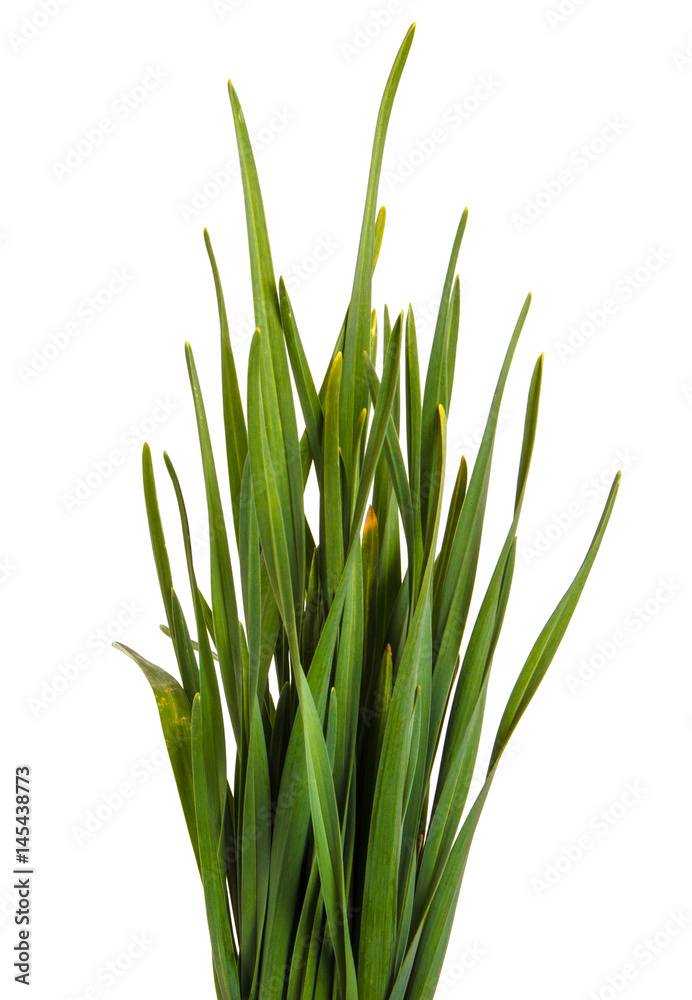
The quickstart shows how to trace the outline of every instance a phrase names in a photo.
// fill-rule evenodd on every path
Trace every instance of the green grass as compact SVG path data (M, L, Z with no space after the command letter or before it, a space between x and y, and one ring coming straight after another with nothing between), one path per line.
M234 88L229 84L245 200L256 328L250 351L246 404L241 399L219 274L207 232L205 238L218 299L226 469L233 509L232 525L224 519L221 487L192 349L185 345L202 458L211 544L211 575L202 588L196 576L184 499L172 461L163 455L179 509L193 619L187 620L172 579L149 447L143 453L144 492L154 558L180 680L117 643L141 667L155 694L170 759L203 887L217 995L222 1000L429 1000L435 992L474 833L502 754L560 645L599 548L618 492L618 473L585 560L524 662L499 725L484 785L469 810L467 802L477 758L490 672L511 590L518 524L534 445L542 374L542 356L536 363L529 389L512 520L475 621L467 628L480 548L494 441L505 383L530 303L526 298L510 340L472 474L461 461L445 523L442 514L447 431L457 348L461 288L455 270L468 214L464 211L452 247L424 385L421 381L413 310L382 322L382 378L375 371L379 328L371 302L372 277L384 234L384 208L377 212L377 195L387 123L415 30L411 27L397 55L379 109L352 293L328 370L317 390L284 283L277 288L259 184L245 120ZM307 524L303 493L313 464L320 493L320 524ZM229 721L237 754L229 768L225 719ZM290 374L297 390L305 430L300 436ZM232 570L231 541L240 556L240 590ZM401 396L405 412L405 447L400 440Z

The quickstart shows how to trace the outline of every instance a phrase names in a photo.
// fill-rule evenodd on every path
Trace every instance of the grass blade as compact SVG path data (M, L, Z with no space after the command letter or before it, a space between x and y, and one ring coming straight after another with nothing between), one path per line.
M494 767L549 667L571 619L592 567L610 519L622 476L619 471L614 480L600 521L586 556L576 576L541 633L524 666L513 690L502 718L491 757L490 770Z
M225 863L219 849L219 837L211 822L214 811L210 802L213 792L210 787L211 777L206 769L207 751L204 744L210 737L205 731L201 701L199 693L195 698L192 709L192 753L195 802L200 850L201 868L216 980L221 992L222 1000L240 1000L240 989L234 943L231 934L226 891Z
M368 405L367 383L361 378L363 353L369 350L371 307L371 282L375 261L376 202L383 157L385 139L394 100L412 42L415 29L413 24L407 33L397 54L384 90L376 125L361 232L344 344L344 391L341 398L341 442L347 445L344 455L346 469L351 467L350 449L354 428L361 410Z
M212 608L215 640L228 709L238 745L243 746L242 714L243 692L242 664L237 604L228 544L227 534L205 409L191 347L186 343L186 356L196 415L204 475L208 514L211 552L211 578Z
M212 270L216 293L220 324L222 392L226 450L236 540L239 541L239 507L242 478L247 452L247 432L230 337L224 297L219 273L208 232L205 228L204 233L205 243Z
M448 372L449 358L449 336L448 315L455 270L468 216L468 209L464 209L456 233L443 286L426 378L421 417L421 487L424 487L429 475L434 435L435 414L438 404L442 404L448 413L448 390L451 394L451 379L453 372ZM427 523L427 505L424 491L421 496L421 508L424 528Z
M263 204L253 151L244 116L234 87L229 80L229 92L234 120L245 203L256 327L263 331L265 340L262 356L262 382L267 433L275 468L276 484L282 495L282 513L289 550L295 602L302 605L304 594L305 562L303 488L297 426L279 303Z
M324 479L322 495L324 534L321 544L325 557L325 588L328 605L330 602L343 572L344 556L341 474L341 463L339 451L339 400L342 370L342 355L338 352L331 367L325 404L323 443L324 465L323 471Z
M191 748L191 720L190 705L183 689L172 676L137 653L128 646L115 642L114 647L129 656L141 669L155 695L164 737L190 838L198 865L200 863L194 800Z

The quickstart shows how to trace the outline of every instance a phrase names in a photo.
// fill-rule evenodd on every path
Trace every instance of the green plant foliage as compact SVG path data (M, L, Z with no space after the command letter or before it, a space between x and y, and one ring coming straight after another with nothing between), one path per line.
M519 521L535 439L543 365L539 357L530 384L511 524L463 651L479 556L495 436L506 381L531 299L526 298L509 344L473 470L461 461L445 520L442 510L447 431L459 331L460 285L455 273L467 217L465 210L455 233L424 383L421 379L413 309L391 321L383 310L381 378L376 372L377 322L371 303L372 278L382 242L385 216L376 203L386 130L415 29L411 27L396 57L378 115L352 294L328 369L317 389L283 280L277 286L257 173L242 109L234 88L229 86L244 193L256 324L249 360L246 406L240 394L218 266L205 231L219 311L225 479L215 458L192 348L185 349L201 450L210 537L209 604L196 575L181 484L169 456L163 456L179 509L190 595L174 588L149 447L143 453L144 494L156 570L180 682L126 647L153 689L203 888L218 1000L430 1000L436 990L473 835L504 749L557 651L602 541L619 486L617 476L585 560L525 661L499 724L485 783L474 803L467 802L479 749L491 668L510 596ZM320 493L319 524L308 525L302 500L313 464ZM229 538L236 541L241 587L234 579ZM234 515L227 525L221 498L228 490ZM236 763L229 774L227 739L232 733ZM291 373L305 431L300 435ZM184 604L192 608L194 627L185 619ZM399 439L403 396L405 440Z

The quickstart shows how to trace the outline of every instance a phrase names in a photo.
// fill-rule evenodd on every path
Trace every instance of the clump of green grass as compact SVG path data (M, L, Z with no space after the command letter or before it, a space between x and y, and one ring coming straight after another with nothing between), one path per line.
M205 232L218 301L226 462L241 577L237 592L210 433L191 347L185 347L201 450L211 543L210 605L197 582L184 497L171 459L163 455L178 505L195 623L188 622L172 580L149 448L143 451L144 492L155 563L180 681L123 645L152 686L204 893L219 1000L430 1000L437 986L473 835L504 749L559 647L601 543L619 487L617 476L585 560L527 657L502 716L482 789L464 817L478 750L491 667L510 593L516 552L516 534L534 445L542 370L541 356L531 378L511 523L464 651L460 656L476 574L496 428L505 382L531 299L526 298L509 344L472 474L461 460L444 528L441 522L446 439L459 327L460 284L454 273L468 213L463 213L454 239L424 384L420 375L413 310L382 322L383 368L381 381L374 370L379 330L371 303L371 282L383 236L385 210L375 211L383 148L392 104L413 37L411 27L396 57L379 110L352 294L327 373L317 390L283 280L276 284L257 173L243 114L234 88L229 85L245 199L256 327L250 350L246 408L242 406L218 267ZM320 493L319 524L308 525L303 508L304 490L313 464ZM228 768L224 708L236 743L235 762ZM293 373L305 428L300 436L289 372ZM405 397L405 448L400 441L400 396Z

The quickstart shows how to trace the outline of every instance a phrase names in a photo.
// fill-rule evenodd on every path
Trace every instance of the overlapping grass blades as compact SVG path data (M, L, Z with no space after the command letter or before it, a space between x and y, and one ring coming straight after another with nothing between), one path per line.
M392 323L384 309L382 378L376 372L377 320L371 308L371 285L386 219L376 203L386 130L415 29L410 28L387 81L378 117L351 300L320 389L315 384L283 280L276 285L262 200L250 141L236 91L229 85L244 192L256 327L250 350L246 408L241 400L219 271L205 231L219 311L225 454L244 615L240 621L223 496L192 348L185 349L199 435L210 535L210 605L198 584L182 487L169 456L163 456L178 504L190 597L174 589L150 451L143 449L144 498L166 623L181 681L122 645L141 668L156 696L160 718L203 887L218 1000L429 1000L435 993L472 840L501 756L558 648L601 544L620 482L617 476L587 555L519 673L498 729L484 786L469 809L467 801L477 760L491 668L511 592L518 526L535 440L543 362L539 357L530 385L511 524L461 657L479 557L495 436L505 384L531 300L525 300L508 347L470 480L462 458L444 525L442 515L447 426L457 351L461 287L455 273L468 213L464 210L453 241L425 380L422 384L412 307ZM306 523L302 496L313 464L320 492L319 526ZM230 720L237 758L229 783L224 715ZM289 372L293 374L305 429L300 438ZM406 442L400 440L400 401L404 395ZM182 605L193 608L194 641ZM435 757L440 771L431 788Z

